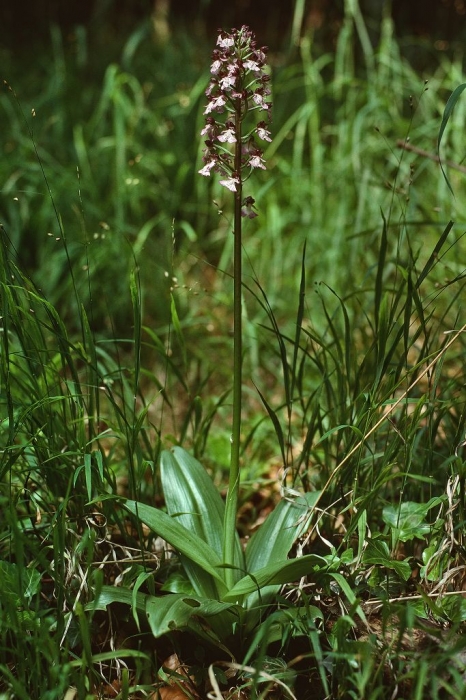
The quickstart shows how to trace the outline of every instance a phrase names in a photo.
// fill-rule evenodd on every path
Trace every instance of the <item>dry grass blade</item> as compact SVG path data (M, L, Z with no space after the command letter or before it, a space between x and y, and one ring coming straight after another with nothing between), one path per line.
M400 139L397 142L397 146L405 150L416 154L428 159L432 160L433 162L440 163L440 157L423 149L419 148L408 142ZM444 161L448 167L456 170L459 172L466 173L466 167L459 164L450 160Z
M221 692L213 670L215 666L221 666L228 669L254 674L254 678L262 682L268 682L275 685L279 685L287 694L292 700L297 700L296 696L293 693L288 686L279 679L266 672L247 665L243 665L232 662L221 661L211 665L210 666L208 671L209 675L209 679L212 685L213 691L208 693L207 696L210 700L225 700L224 696Z

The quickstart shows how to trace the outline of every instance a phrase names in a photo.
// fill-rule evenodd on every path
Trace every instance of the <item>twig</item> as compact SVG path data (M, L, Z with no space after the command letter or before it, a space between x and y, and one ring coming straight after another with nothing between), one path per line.
M388 602L390 604L395 603L421 600L425 597L421 595L406 595L408 596L403 596L391 598L386 601L379 599L365 601L361 604L362 607L383 605L384 602ZM425 593L425 596L432 599L437 599L449 596L465 596L465 590L461 590L459 591L449 591L441 593Z
M405 140L400 139L396 142L398 147L403 148L404 150L412 152L425 158L427 158L435 162L440 163L440 158L438 155L430 153L411 144ZM447 166L462 173L466 173L466 167L459 164L450 160L445 161Z

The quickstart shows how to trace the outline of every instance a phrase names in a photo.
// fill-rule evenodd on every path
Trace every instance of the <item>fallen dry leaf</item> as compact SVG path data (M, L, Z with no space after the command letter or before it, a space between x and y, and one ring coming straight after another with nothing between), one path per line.
M190 700L194 697L191 692L188 696L180 687L174 686L165 686L160 688L154 693L149 696L150 700Z
M150 700L195 700L199 697L193 687L191 680L188 675L188 668L182 664L176 653L168 657L162 665L163 673L159 673L159 678L167 684L159 688L150 696ZM170 677L169 671L186 678L186 685L180 678Z

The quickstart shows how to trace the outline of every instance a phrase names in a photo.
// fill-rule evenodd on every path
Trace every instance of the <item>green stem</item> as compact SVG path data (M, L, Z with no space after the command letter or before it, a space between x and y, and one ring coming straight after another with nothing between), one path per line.
M234 288L233 314L234 328L233 371L233 414L231 444L231 453L229 481L224 520L224 536L223 559L225 565L233 565L235 560L234 556L236 537L236 521L238 498L240 482L240 450L241 416L242 372L242 219L241 215L242 199L241 152L241 130L242 116L240 108L236 114L236 128L235 170L240 181L235 192L234 209ZM233 587L235 579L235 573L233 569L227 568L225 574L228 590Z

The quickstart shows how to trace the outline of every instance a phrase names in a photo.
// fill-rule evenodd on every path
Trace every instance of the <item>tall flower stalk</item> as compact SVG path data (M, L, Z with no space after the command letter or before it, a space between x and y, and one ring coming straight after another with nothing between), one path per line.
M267 47L257 48L253 33L247 26L228 32L219 31L217 46L212 55L211 80L206 91L208 102L204 112L207 119L200 135L206 137L203 157L204 165L199 174L209 177L213 171L223 176L219 183L234 193L234 291L233 410L230 471L224 523L223 562L226 567L226 580L229 587L233 586L233 572L230 568L234 560L234 549L238 498L240 482L241 400L242 396L242 219L257 217L252 196L243 197L243 186L255 168L265 169L262 149L257 143L271 141L268 125L271 111L269 77L265 71ZM265 112L267 120L259 118Z

